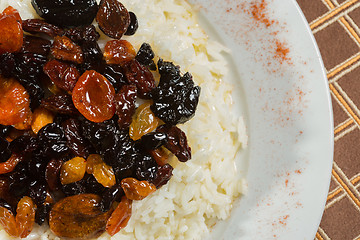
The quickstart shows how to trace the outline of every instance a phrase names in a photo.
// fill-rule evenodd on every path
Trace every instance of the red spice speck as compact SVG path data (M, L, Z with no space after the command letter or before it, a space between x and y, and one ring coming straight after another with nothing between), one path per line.
M285 186L288 187L289 180L287 178L285 181Z
M281 65L282 64L285 62L291 63L290 62L291 59L288 57L288 53L290 52L289 48L287 48L285 43L280 42L279 40L276 40L276 44L275 59L276 57L279 61Z
M261 22L265 24L266 27L268 27L275 23L275 21L274 20L270 20L267 15L267 2L266 4L265 0L262 0L259 3L253 2L251 6L251 13L254 19Z
M302 173L301 170L296 170L295 173L300 174Z
M279 222L281 224L285 226L287 225L286 221L289 217L289 215L285 215L287 216L280 217Z

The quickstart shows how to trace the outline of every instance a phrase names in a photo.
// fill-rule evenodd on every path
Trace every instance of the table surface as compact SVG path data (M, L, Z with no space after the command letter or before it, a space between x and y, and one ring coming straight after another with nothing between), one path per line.
M323 217L315 239L321 240L326 239L337 240L360 239L360 149L359 145L360 135L359 129L360 125L360 0L297 0L307 19L318 44L323 59L329 82L334 113L335 139L334 161L329 192Z

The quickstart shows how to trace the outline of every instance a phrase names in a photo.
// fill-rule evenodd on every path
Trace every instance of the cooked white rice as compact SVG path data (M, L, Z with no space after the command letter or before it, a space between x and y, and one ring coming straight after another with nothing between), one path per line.
M198 24L193 10L187 2L182 0L122 0L123 4L131 11L135 12L139 20L139 28L135 36L124 37L131 42L137 50L144 41L150 43L156 54L164 59L180 65L183 72L190 71L196 83L201 86L201 96L196 116L190 121L184 125L180 126L186 133L192 150L192 159L186 163L171 162L175 168L173 176L169 183L142 201L133 201L133 213L127 227L111 238L106 232L98 239L199 239L206 235L217 221L228 218L234 200L243 192L243 180L236 168L235 163L236 154L241 148L246 146L247 138L243 121L241 117L235 117L230 114L232 102L232 86L223 80L228 71L227 63L221 53L228 50L219 44L210 40ZM0 0L0 11L9 5L18 9L23 19L34 18L36 15L29 0ZM27 239L60 239L53 235L47 226L36 226ZM12 239L1 229L0 239ZM103 41L108 40L103 37Z

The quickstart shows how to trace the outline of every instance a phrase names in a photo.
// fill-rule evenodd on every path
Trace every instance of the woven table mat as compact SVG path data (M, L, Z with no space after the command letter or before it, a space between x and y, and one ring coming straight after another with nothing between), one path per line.
M320 226L316 235L316 239L346 240L351 239L360 239L360 114L360 0L297 0L309 23L311 29L317 41L324 63L329 83L334 113L335 139L334 162L330 187L325 209Z

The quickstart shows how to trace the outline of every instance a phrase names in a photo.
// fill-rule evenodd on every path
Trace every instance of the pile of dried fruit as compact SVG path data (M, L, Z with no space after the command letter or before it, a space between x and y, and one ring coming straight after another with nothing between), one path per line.
M188 121L195 113L201 88L195 86L190 73L181 75L179 67L160 59L156 65L153 60L155 55L149 44L144 43L137 52L127 40L120 40L122 36L135 34L138 26L136 15L129 11L117 0L102 0L99 5L93 0L32 0L33 7L44 20L36 19L22 20L15 8L9 7L0 14L0 194L0 223L10 236L25 238L31 231L34 223L42 224L47 220L51 229L57 236L71 238L85 238L96 237L105 230L112 236L126 225L131 215L132 200L141 200L168 182L172 175L173 168L168 164L169 154L174 154L181 162L191 159L191 151L184 133L176 125ZM95 18L102 32L113 39L107 43L103 53L97 42L100 36L92 22ZM158 71L161 77L158 82L151 71Z

